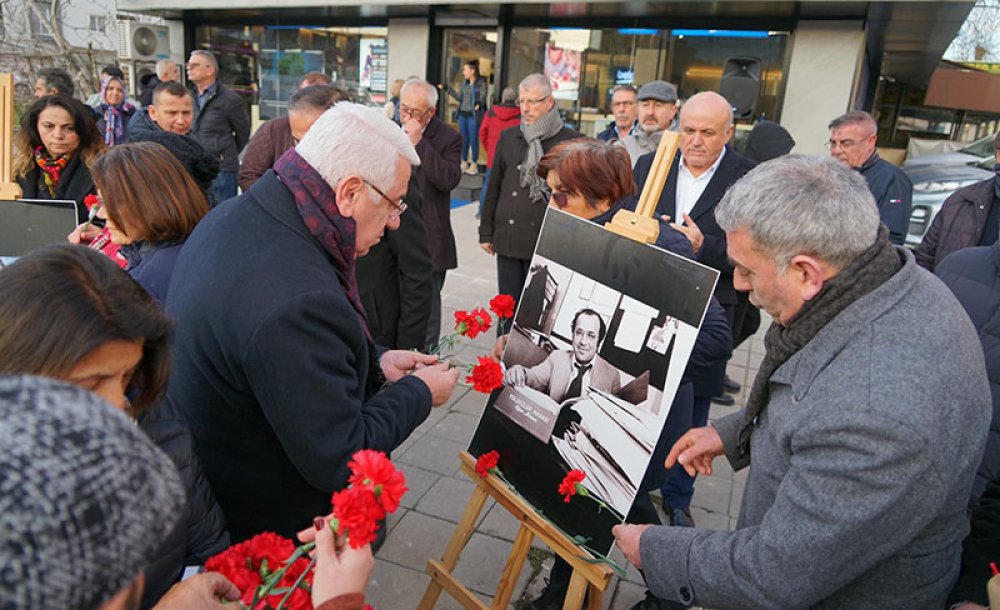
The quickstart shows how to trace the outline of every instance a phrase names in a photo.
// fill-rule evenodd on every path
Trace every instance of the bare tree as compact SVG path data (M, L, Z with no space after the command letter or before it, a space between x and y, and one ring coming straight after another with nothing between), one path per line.
M73 77L79 96L99 90L99 67L116 59L112 33L115 23L115 0L3 0L3 38L0 42L0 70L14 73L18 84L16 91L19 98L29 97L37 70L46 67L58 67L64 69Z
M993 61L1000 60L1000 0L977 0L968 17L947 51L944 57L956 61Z

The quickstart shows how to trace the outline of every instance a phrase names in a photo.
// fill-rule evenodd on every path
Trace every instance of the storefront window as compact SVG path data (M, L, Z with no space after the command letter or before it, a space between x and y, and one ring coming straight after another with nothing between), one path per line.
M385 27L314 27L273 25L275 26L221 27L203 26L196 28L197 48L212 50L220 61L220 81L243 96L248 106L258 105L260 121L286 114L288 101L304 74L315 71L324 73L361 103L380 106L386 101L387 85L387 51Z
M633 84L637 87L648 81L660 79L677 84L681 100L701 91L719 91L726 59L736 57L759 60L760 86L750 120L764 117L777 120L782 83L787 32L724 32L712 30L667 30L628 28L594 30L575 28L561 29L513 28L509 74L513 85L529 73L543 72L550 77L559 108L567 122L592 136L610 121L610 98L613 88L620 84Z

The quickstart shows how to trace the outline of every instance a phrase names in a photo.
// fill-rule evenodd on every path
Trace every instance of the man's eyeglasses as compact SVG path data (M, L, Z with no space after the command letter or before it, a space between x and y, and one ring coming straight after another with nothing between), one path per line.
M534 100L530 99L520 99L518 103L521 106L529 106L533 107L543 103L552 96L546 96L539 99Z
M836 140L830 139L825 144L826 148L830 150L837 148L844 150L849 150L861 144L864 140L858 141L848 139L844 140Z
M419 120L421 120L434 109L430 108L422 110L416 108L412 108L401 104L399 107L400 116L405 116Z
M391 219L399 218L404 213L408 207L408 204L401 199L397 202L392 200L379 189L367 180L361 178L364 182L390 204L394 208L389 217Z

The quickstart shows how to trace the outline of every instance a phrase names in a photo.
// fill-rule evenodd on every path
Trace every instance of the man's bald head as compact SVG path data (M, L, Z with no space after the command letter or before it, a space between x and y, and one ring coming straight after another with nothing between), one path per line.
M711 167L720 157L733 132L733 112L731 104L722 96L714 92L703 92L694 95L681 107L680 116L681 149L685 166L696 176L700 175Z

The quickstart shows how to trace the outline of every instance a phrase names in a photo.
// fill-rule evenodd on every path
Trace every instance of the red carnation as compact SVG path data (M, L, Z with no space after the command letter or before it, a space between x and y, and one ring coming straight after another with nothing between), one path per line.
M392 513L398 508L402 497L408 490L405 484L405 477L401 471L397 470L385 454L381 452L367 449L363 449L355 453L348 465L352 473L349 479L349 485L357 487L367 487L371 489L380 505L386 513Z
M582 495L588 495L584 487L580 484L585 478L585 473L579 470L569 470L566 476L560 484L558 489L558 493L564 495L564 502L569 504L571 496L578 494Z
M83 201L88 211L92 210L96 206L100 206L100 199L94 194L90 194L85 197Z
M511 295L505 294L499 294L489 301L490 308L498 318L503 319L511 318L514 316L515 300Z
M499 364L488 357L480 356L478 359L479 363L472 368L471 375L466 377L465 382L473 384L473 390L488 394L498 388L502 385L503 375L502 370Z
M338 523L337 533L341 534L347 531L350 547L357 549L375 540L375 534L378 529L378 521L385 517L385 511L376 499L373 490L365 487L350 487L333 494L333 514Z
M455 329L457 333L472 339L482 332L489 330L492 322L492 318L486 310L482 308L475 308L471 312L459 311L455 312L455 318L456 324Z
M496 450L492 450L478 457L475 467L475 470L481 478L486 478L486 477L490 471L497 467L499 458L499 454Z

